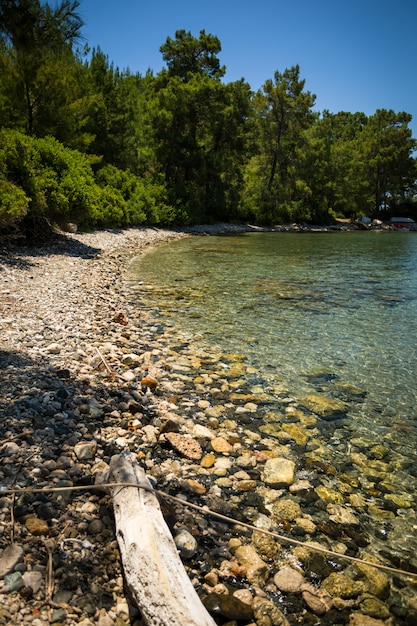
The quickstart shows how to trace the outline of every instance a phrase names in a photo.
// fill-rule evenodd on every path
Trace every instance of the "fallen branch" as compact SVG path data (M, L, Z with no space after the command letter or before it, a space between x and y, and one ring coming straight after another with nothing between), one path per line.
M31 435L35 432L32 430L27 430L22 432L6 438L0 443L0 446L2 446L13 440L23 438L26 436Z
M99 369L106 370L110 377L113 379L117 378L117 372L109 366L107 362L102 354L98 348L96 346L96 350L100 360L98 366L97 366Z
M133 487L114 487L110 489L113 500L116 525L116 533L122 560L126 583L137 606L141 612L147 626L215 626L215 623L201 602L185 570L170 532L161 512L158 500L145 473L131 453L125 452L112 458L109 473L110 482L121 483L130 483Z

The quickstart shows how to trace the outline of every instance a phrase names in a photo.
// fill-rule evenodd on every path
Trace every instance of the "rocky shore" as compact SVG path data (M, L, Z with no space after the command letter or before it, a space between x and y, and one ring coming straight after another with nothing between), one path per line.
M242 354L222 354L199 345L188 337L173 333L140 304L140 285L132 286L126 278L129 259L155 245L186 233L153 229L136 229L59 236L45 248L0 249L0 490L0 601L0 624L108 626L141 625L141 617L125 592L110 496L96 485L114 455L131 449L160 490L177 498L162 500L162 507L193 585L218 624L233 626L281 626L292 624L371 626L417 623L416 579L393 575L360 562L345 560L316 551L314 547L376 563L368 532L361 527L358 514L366 507L357 475L390 472L389 451L370 443L367 457L360 448L353 450L356 475L338 477L321 446L319 420L344 410L344 404L311 395L301 407L281 389L266 389L251 382L251 370ZM380 519L391 520L414 506L413 497L386 482L385 502ZM9 493L8 489L53 487L59 491ZM236 520L235 525L207 514L207 509ZM287 543L262 532L263 528L296 541ZM279 397L282 414L270 412ZM201 510L188 509L181 501L205 507ZM202 227L190 232L209 233L214 230ZM239 522L250 522L258 531L243 527Z

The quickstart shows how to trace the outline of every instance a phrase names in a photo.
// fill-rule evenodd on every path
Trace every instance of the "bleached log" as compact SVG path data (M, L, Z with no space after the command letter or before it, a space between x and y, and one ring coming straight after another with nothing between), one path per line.
M173 539L161 511L158 500L144 471L131 453L125 452L112 458L110 464L109 482L143 485L146 489L133 487L111 487L114 508L117 539L122 560L126 583L140 611L147 626L216 626L214 621L201 602L183 566Z

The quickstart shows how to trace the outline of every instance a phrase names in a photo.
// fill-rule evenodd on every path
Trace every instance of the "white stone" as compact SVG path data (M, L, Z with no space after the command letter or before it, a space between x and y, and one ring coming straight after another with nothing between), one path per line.
M43 576L41 572L35 571L28 571L23 574L23 578L25 586L32 589L34 593L38 592L42 584L43 580Z
M90 460L94 458L95 453L97 449L97 442L93 441L84 442L86 441L77 443L74 447L74 452L78 460Z
M294 481L294 477L295 463L289 459L281 458L273 458L266 461L262 475L262 480L268 485L275 488L285 485L290 486Z
M3 447L2 448L2 456L5 457L12 456L16 454L20 451L20 447L19 446L16 442L11 441L6 443L5 443Z
M45 351L49 353L50 354L59 354L61 351L61 346L57 343L52 343L45 348Z
M121 377L125 382L133 382L135 379L136 381L136 374L132 370L128 370L122 374Z
M194 556L197 550L197 542L195 538L190 533L187 529L181 529L176 535L174 539L175 544L180 553L181 557L186 558L190 558Z
M202 425L198 424L196 424L193 428L193 435L198 438L208 440L214 439L215 435L212 430Z
M304 576L289 566L285 566L276 573L274 577L274 582L280 591L286 592L295 593L300 591L301 587L305 581Z

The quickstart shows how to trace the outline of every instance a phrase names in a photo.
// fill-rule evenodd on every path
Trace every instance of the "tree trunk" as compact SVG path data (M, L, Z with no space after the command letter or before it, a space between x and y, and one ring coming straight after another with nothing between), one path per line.
M162 515L159 504L145 473L131 453L123 453L112 458L110 465L109 482L141 485L145 488L131 487L111 487L111 493L113 498L117 537L123 565L126 583L145 621L148 626L215 626L215 622L202 604L180 560L177 549L167 525Z

